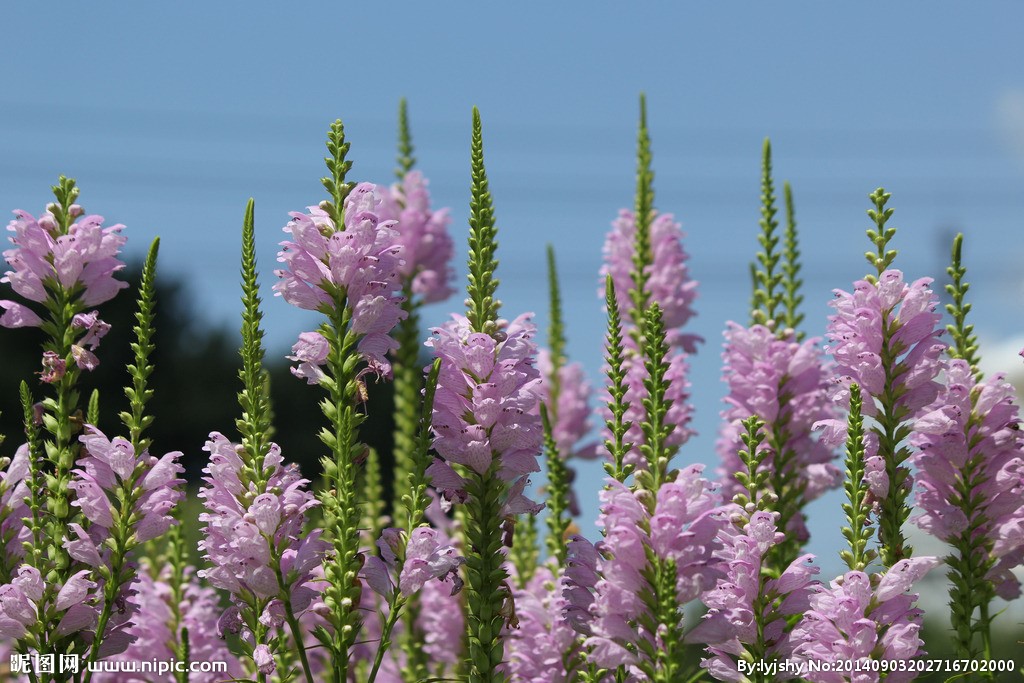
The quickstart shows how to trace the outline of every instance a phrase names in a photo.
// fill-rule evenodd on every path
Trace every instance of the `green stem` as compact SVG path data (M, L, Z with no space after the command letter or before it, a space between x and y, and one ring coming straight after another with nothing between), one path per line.
M605 285L605 296L608 319L608 327L605 347L609 395L608 408L613 417L605 422L612 438L605 441L605 446L612 458L612 463L605 463L606 473L621 483L633 472L633 466L625 464L624 457L632 449L633 444L624 440L632 422L625 420L625 415L630 406L629 402L625 400L627 390L625 365L625 350L623 342L623 331L612 277L607 275Z
M546 540L548 555L556 560L558 566L564 566L567 552L566 543L566 534L572 520L569 514L569 495L568 472L563 456L559 451L553 437L551 420L546 406L542 403L540 407L544 434L545 460L548 474L547 501L548 512L546 522L549 531Z
M382 629L382 634L376 651L374 661L368 679L368 683L374 683L385 654L391 646L391 635L401 613L406 600L395 587L389 602L389 613Z
M315 680L308 659L306 649L304 642L302 629L295 615L289 596L282 600L285 607L286 617L302 666L307 683L314 683ZM279 566L278 562L278 577L280 583L282 579Z
M502 609L508 596L507 573L504 567L503 540L501 526L501 495L503 487L496 475L497 461L485 475L470 471L468 490L469 497L466 507L469 519L467 534L469 545L466 564L468 612L467 619L469 642L469 683L503 683L506 679L499 667L504 658L502 634L505 624Z
M399 346L392 362L395 430L393 434L394 452L394 472L392 480L393 494L391 504L392 519L398 520L403 498L403 484L408 481L414 467L414 453L419 422L420 393L423 387L422 369L418 366L420 346L418 307L413 304L411 284L407 282L402 290L405 300L402 305L408 316L398 324L396 338Z
M651 142L647 126L646 103L645 94L640 94L640 112L637 139L637 174L634 207L635 232L634 239L633 267L631 274L633 285L629 293L632 304L631 317L637 328L641 325L650 300L647 284L649 277L646 269L653 261L650 239L650 228L654 211L654 199Z
M353 353L355 335L347 332L350 317L343 296L339 294L329 312L330 322L321 328L330 345L327 363L331 379L327 384L330 397L320 404L334 431L323 430L321 437L333 453L333 458L323 461L325 475L333 488L321 493L326 528L332 531L332 543L335 551L331 561L325 563L325 575L329 584L325 596L332 609L333 640L332 644L335 681L346 681L349 668L349 652L356 639L360 623L358 612L360 585L357 577L359 566L359 512L355 459L356 435L359 419L354 406L358 389L354 373L357 357Z

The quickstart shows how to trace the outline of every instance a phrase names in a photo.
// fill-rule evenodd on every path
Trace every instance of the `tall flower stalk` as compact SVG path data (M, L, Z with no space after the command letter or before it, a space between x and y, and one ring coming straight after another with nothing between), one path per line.
M915 416L935 399L940 385L934 380L940 369L940 357L945 347L939 340L937 301L929 287L931 278L922 278L905 284L902 272L890 268L897 252L887 247L897 230L887 224L894 210L885 207L891 195L880 188L869 196L875 207L867 212L876 225L867 232L876 250L865 255L878 273L855 283L853 294L837 290L832 305L836 312L830 319L827 336L839 375L833 386L833 400L840 404L849 402L849 383L858 383L864 398L862 412L876 420L870 431L876 436L877 453L869 453L865 463L869 471L877 472L876 486L879 490L878 534L881 560L887 568L912 555L912 549L907 546L902 527L911 512L907 501L912 484L908 461L912 453L907 441ZM821 422L826 428L821 438L826 442L837 445L845 439L845 423L831 418Z
M397 181L382 199L381 218L397 221L397 242L403 247L400 270L403 300L400 305L407 315L396 325L395 336L398 346L393 357L393 388L395 399L394 462L393 482L407 482L414 466L412 461L416 446L423 379L419 356L422 345L419 312L423 305L443 301L451 295L453 242L448 232L450 217L447 209L435 210L431 208L426 178L415 167L414 149L405 98L399 103L398 148L396 175ZM401 485L395 485L391 504L392 518L398 520L404 494Z
M971 305L964 300L969 286L964 280L966 271L961 262L962 234L955 237L947 289L953 301L946 307L954 322L947 327L955 343L948 350L950 358L939 395L926 414L916 421L911 441L918 450L913 459L919 472L917 502L923 512L914 519L919 527L953 546L947 562L951 579L950 596L951 624L959 658L991 658L992 648L990 605L994 597L1012 598L1020 595L1020 584L1011 570L1024 564L1024 512L1019 503L1024 487L1024 443L1018 434L1020 421L1013 388L1000 373L984 380L978 368L977 341L970 326L965 321Z
M210 566L199 573L214 586L230 592L232 603L218 624L222 633L244 633L239 645L262 682L287 660L294 647L306 681L314 681L299 618L319 594L313 575L326 548L318 530L303 536L307 512L317 504L295 465L284 465L278 446L271 442L271 413L263 365L264 349L254 231L254 204L250 199L243 219L242 260L243 314L239 403L242 415L236 422L242 444L232 444L221 433L213 432L205 448L211 453L201 494L206 510L199 518L205 524L205 538L199 543ZM291 636L290 647L278 631L286 627Z
M536 513L541 508L524 497L528 474L540 470L536 459L541 449L542 433L538 412L536 348L532 339L535 330L526 315L508 323L498 319L496 241L496 224L484 163L480 113L474 108L471 153L472 180L471 187L467 316L455 315L447 325L436 329L428 345L442 362L432 424L435 450L441 457L430 468L433 484L449 501L465 502L466 576L468 647L468 680L474 683L505 681L503 631L514 616L512 594L504 564L506 549L514 544L515 517L525 512Z
M603 287L606 300L610 292L615 296L623 347L617 370L608 369L621 375L619 379L625 392L616 399L614 381L609 389L605 419L622 424L630 423L623 436L632 445L623 456L623 464L642 469L646 461L641 451L645 441L640 425L644 417L643 397L647 371L643 355L642 326L650 304L658 304L666 333L666 343L671 352L667 358L667 420L676 427L666 437L666 443L674 452L689 439L692 407L689 402L688 355L694 353L699 338L680 330L695 314L693 308L697 283L689 277L681 227L670 214L659 214L654 207L654 197L651 143L646 121L646 99L641 95L637 143L637 181L633 211L623 209L607 235L604 247L604 264L601 271L603 285L610 279L612 288ZM615 416L615 409L624 409L620 417ZM606 432L606 438L618 439Z
M14 247L3 253L10 268L3 278L23 301L0 300L0 325L11 328L32 326L40 328L47 337L43 345L41 383L53 386L52 393L41 401L41 415L36 416L29 388L23 386L30 464L25 482L33 495L31 510L33 545L8 586L23 585L39 618L22 616L9 635L21 640L21 648L63 655L85 655L89 641L74 635L95 625L95 612L86 599L96 585L68 550L73 527L86 522L81 512L72 502L72 470L79 457L82 424L77 385L82 370L91 371L100 362L93 352L110 327L91 308L112 299L126 284L113 277L124 265L117 256L125 241L119 224L104 229L102 216L86 215L77 201L80 192L74 180L61 176L52 189L55 199L38 219L19 209L8 227ZM46 578L37 583L31 576Z
M385 355L397 346L389 333L406 314L401 307L399 267L401 252L394 221L381 218L382 189L368 183L354 185L345 179L351 165L341 120L331 126L327 144L329 156L325 159L330 175L322 180L330 198L305 214L295 212L285 230L293 238L283 244L278 260L286 266L275 273L281 278L274 289L290 303L304 309L317 310L327 317L316 332L301 334L290 358L300 362L294 373L322 386L328 395L320 405L330 426L319 434L332 455L321 460L326 487L318 494L323 510L323 523L333 548L323 565L326 584L323 601L330 628L318 628L315 635L331 654L334 680L345 681L349 675L351 651L358 637L362 586L358 577L362 559L360 552L360 498L357 473L366 447L358 441L358 428L366 416L358 408L365 395L365 376L389 376L391 369Z
M609 321L606 353L610 383L606 417L610 480L603 495L602 517L605 539L598 545L597 580L589 613L594 617L584 630L587 662L592 668L613 670L617 681L636 674L655 681L671 681L683 676L683 626L679 607L711 587L720 574L712 556L723 519L716 511L719 501L697 467L681 471L670 468L671 459L690 434L686 352L692 352L697 339L676 329L691 317L696 283L687 277L679 227L668 214L658 216L653 207L653 175L645 103L641 97L635 212L623 212L606 240L605 291ZM582 583L570 578L578 605ZM669 542L666 529L672 528L677 541ZM635 481L630 488L624 484L631 473ZM679 537L680 528L692 532Z
M596 454L594 446L580 444L590 430L589 416L591 412L589 404L591 389L581 364L569 362L566 352L565 325L562 314L562 302L554 249L548 244L547 253L550 305L550 322L547 349L541 349L538 363L541 374L542 403L541 408L545 439L546 488L547 508L545 545L548 557L554 559L557 566L565 566L567 535L574 515L578 514L576 498L571 486L576 474L569 463L571 458L593 458Z
M422 338L419 312L424 305L439 302L451 296L453 272L450 262L455 248L448 232L450 221L448 209L432 209L426 179L417 169L407 107L405 98L399 102L398 121L398 154L395 172L397 181L383 197L380 217L397 220L397 241L402 247L403 262L400 267L404 317L395 328L397 347L392 356L395 429L393 433L394 450L393 489L390 506L391 522L410 533L416 526L401 526L414 518L422 518L422 512L410 507L406 483L421 476L419 432L430 425L420 420L424 388L424 375L421 362ZM424 634L418 623L421 610L419 592L404 597L402 648L406 655L403 678L410 683L428 676Z
M86 664L96 662L104 651L127 648L131 625L127 618L132 612L125 607L129 587L138 571L132 555L139 545L160 537L175 523L172 512L184 495L184 480L177 477L185 471L177 461L182 452L168 453L158 460L147 453L152 441L143 434L154 418L146 412L146 405L153 393L147 380L154 370L149 357L155 347L152 340L155 303L155 274L159 240L154 240L143 268L135 325L134 362L128 368L132 383L125 390L130 409L121 416L130 438L109 440L92 425L87 426L86 433L81 439L89 456L80 460L71 485L77 494L76 504L91 523L88 530L94 541L104 528L104 543L110 548L109 559L93 570L101 581L102 590L94 640ZM86 671L85 683L92 679L92 671ZM111 623L117 628L108 633Z
M802 318L797 237L791 191L786 185L786 226L784 247L780 250L770 142L766 139L763 144L759 243L761 247L752 266L754 285L750 325L745 327L729 321L725 334L723 378L730 389L721 415L724 421L716 447L722 464L720 468L727 497L740 492L734 474L744 468L737 455L742 448L743 422L754 415L764 422L766 490L776 497L771 509L779 513L778 527L786 532L784 540L771 546L767 563L779 574L795 560L809 537L803 510L806 504L838 485L841 473L832 463L833 451L812 435L815 423L836 417L837 409L827 400L828 374L818 338L802 341L795 327Z

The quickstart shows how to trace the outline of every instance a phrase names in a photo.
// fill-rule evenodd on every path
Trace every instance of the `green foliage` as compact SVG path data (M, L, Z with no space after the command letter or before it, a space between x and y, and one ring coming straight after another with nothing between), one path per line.
M494 296L499 282L494 276L498 263L495 257L497 247L494 211L484 164L482 133L482 128L479 110L474 107L473 114L471 152L471 185L469 249L468 263L467 316L474 331L493 335L497 330L496 325L500 303Z
M972 306L964 299L971 286L964 279L966 268L962 264L961 257L963 234L959 232L954 239L952 248L951 265L946 269L952 283L946 285L946 290L952 299L952 303L946 305L946 310L954 322L945 326L954 343L946 349L951 358L964 360L968 363L976 379L980 381L983 376L978 367L980 361L977 337L974 333L974 326L966 323L966 317Z
M630 313L632 320L639 326L648 307L649 297L647 290L648 275L645 268L653 262L650 238L650 230L654 209L653 205L654 199L651 143L647 125L646 102L645 95L641 92L637 142L637 174L634 207L636 228L634 238L633 269L631 273L633 284L630 294L632 309Z
M558 566L564 566L566 555L566 535L572 520L569 512L570 496L570 487L568 469L565 463L565 454L560 453L554 439L551 416L547 406L542 403L540 407L544 434L544 449L548 480L546 504L547 510L546 523L548 527L548 533L545 540L548 556L555 559Z
M667 480L673 450L666 445L667 438L677 426L665 421L670 405L666 395L670 384L666 377L669 367L668 357L669 349L666 341L660 306L653 302L648 308L644 317L641 337L644 363L647 372L644 381L645 394L641 401L646 413L640 427L645 439L639 448L647 464L647 469L636 472L636 482L642 488L653 493Z
M420 336L418 306L413 303L411 285L408 281L403 288L405 299L402 305L408 316L399 322L395 330L395 336L399 346L393 357L392 366L393 372L394 417L395 423L393 434L394 482L391 506L392 515L395 520L403 504L404 483L412 477L415 468L416 438L421 422L421 391L423 387L423 376L419 353L422 342Z
M609 396L608 407L612 417L605 422L611 436L604 444L612 459L611 463L604 463L604 467L608 475L620 482L624 482L634 469L633 465L624 463L624 457L632 448L634 444L625 441L626 434L633 423L623 418L630 405L625 399L627 389L622 324L615 293L614 282L609 274L605 283L605 296L608 319L608 327L605 349Z
M894 339L902 324L893 314L892 310L882 311L880 364L884 374L883 391L870 399L878 402L875 424L871 429L878 437L878 454L883 460L889 484L888 492L880 501L878 521L879 554L885 567L890 567L900 560L912 556L913 549L907 545L902 529L909 516L910 471L906 464L912 452L906 444L912 425L907 409L900 404L900 398L906 390L899 382L899 377L906 371L898 359L907 349ZM877 275L867 275L866 279L875 285L879 277L894 261L898 251L888 248L889 243L896 233L896 228L886 225L894 212L885 206L892 195L879 188L868 196L875 207L867 212L876 226L866 231L876 250L865 255L877 271Z
M748 516L756 511L767 509L771 498L767 491L767 484L770 472L762 466L767 452L760 447L765 437L763 429L766 423L754 415L742 421L744 432L740 435L745 448L738 452L739 459L747 466L746 472L741 471L734 473L734 477L747 492L734 495L733 502L743 507Z
M511 607L511 593L507 581L508 575L503 563L503 535L501 527L501 496L504 487L498 485L497 468L499 464L496 458L489 471L482 475L474 471L469 471L466 508L469 522L465 530L469 551L466 555L466 583L468 650L468 683L502 683L507 680L500 667L504 657L503 632L510 614L507 607Z
M56 200L56 204L50 204L47 208L54 216L59 232L62 236L67 234L71 225L74 221L74 216L71 215L70 208L76 201L80 193L75 180L60 174L57 184L50 188Z
M156 286L155 281L156 265L159 248L159 238L155 238L151 245L143 269L138 292L137 310L135 314L137 324L132 328L136 338L131 345L135 361L127 366L132 385L123 390L129 401L129 411L121 411L120 418L129 432L129 439L138 451L145 450L149 447L151 440L143 437L144 432L154 420L154 415L144 413L146 405L153 395L153 390L147 385L154 368L149 359L155 348L153 340L156 299Z
M359 503L362 513L362 517L360 525L363 535L363 544L372 549L386 524L387 520L384 516L386 504L384 497L381 475L380 457L374 448L367 446L366 453L366 460L359 477Z
M517 588L525 588L533 577L539 564L540 553L539 548L537 521L536 516L527 514L515 519L514 533L515 542L508 552L509 560L516 570L514 580Z
M237 398L243 415L235 422L242 439L244 467L242 474L244 485L246 476L251 477L259 492L265 490L270 472L264 469L264 460L270 448L270 409L266 375L263 365L265 353L263 342L261 299L259 295L259 276L257 268L254 229L254 201L250 198L247 204L243 220L241 273L243 294L242 298L243 306L240 355L242 360L242 367L239 374L243 387Z
M861 394L859 384L853 383L850 387L850 409L847 424L846 459L846 478L844 484L847 500L842 506L848 525L841 530L850 548L840 552L840 557L852 571L865 571L868 566L876 557L875 551L867 548L867 543L873 535L870 525L870 506L867 500L868 486L865 480L865 452Z
M414 168L416 160L413 155L414 151L408 117L406 98L401 98L399 103L398 120L398 135L399 139L397 163L398 165L395 171L397 179L400 181Z
M565 329L562 312L562 305L555 253L553 246L549 243L546 250L548 274L550 319L550 324L548 334L548 345L552 361L552 373L551 382L554 388L552 395L552 404L557 403L557 370L565 364L566 360L565 345L566 347Z
M565 537L571 522L569 511L570 490L569 471L565 463L570 454L560 452L554 438L553 427L558 419L558 402L561 391L560 372L566 361L565 349L566 343L560 290L554 248L549 244L547 249L550 313L548 344L551 360L551 370L548 378L549 396L547 404L541 404L541 414L544 433L544 448L546 468L548 482L546 488L547 525L548 531L545 541L549 557L555 558L559 567L564 565L566 550Z
M795 213L791 186L787 181L784 185L784 199L786 211L786 226L784 246L784 261L782 267L784 295L783 302L785 309L784 319L786 328L794 330L796 341L802 341L805 336L804 332L797 330L806 316L798 310L805 298L800 292L803 282L799 275L801 268L796 226Z
M401 498L408 515L404 529L410 532L422 524L430 499L427 494L428 480L426 471L431 461L431 421L441 364L441 359L435 359L430 368L425 385L413 460L414 465L410 472L406 493Z
M783 303L783 296L779 290L784 287L783 279L784 273L778 271L780 255L776 250L779 240L777 233L778 223L775 217L777 212L772 173L771 148L770 141L766 138L763 145L761 191L761 203L758 241L762 249L756 256L759 267L754 267L755 287L753 297L754 308L751 313L752 324L760 324L775 329L777 325L777 310Z
M893 213L893 209L886 209L886 204L892 195L880 187L868 196L875 208L867 210L867 214L875 224L875 228L867 231L868 236L875 246L876 252L865 252L865 258L877 271L876 275L869 275L865 278L872 283L890 266L897 255L897 251L887 249L889 242L896 233L896 228L885 226Z
M351 146L345 139L344 128L342 120L338 118L330 127L326 144L329 154L324 160L330 175L321 179L322 184L331 198L321 204L321 208L328 214L335 226L335 230L344 230L343 212L344 208L344 200L355 184L346 181L346 175L353 163L345 158Z

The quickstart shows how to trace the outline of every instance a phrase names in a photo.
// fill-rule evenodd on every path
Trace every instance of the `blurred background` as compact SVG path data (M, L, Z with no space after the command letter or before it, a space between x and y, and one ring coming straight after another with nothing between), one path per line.
M334 118L343 117L355 165L350 178L385 183L393 181L397 103L408 98L418 167L430 178L435 206L451 206L460 284L464 282L468 205L470 108L481 107L486 155L499 226L500 292L506 316L533 310L541 330L548 324L543 248L550 241L558 252L570 352L599 384L603 312L596 294L603 238L619 208L632 205L637 94L646 91L654 153L656 206L684 223L692 275L701 283L693 331L706 340L691 366L698 435L682 451L679 462L716 464L713 447L723 386L719 379L721 332L727 320L747 321L750 261L756 249L761 142L771 136L777 185L793 183L803 256L808 333L823 334L831 291L865 275L867 193L880 185L891 191L899 266L910 279L931 274L943 285L952 236L962 230L976 324L986 368L1021 378L1024 337L1024 41L1024 4L994 1L968 11L954 2L844 5L798 2L776 5L575 3L390 3L385 11L367 3L311 2L286 7L225 1L185 10L173 4L76 5L60 3L8 3L0 13L6 38L0 69L0 208L41 213L59 173L78 178L85 210L127 225L127 260L139 262L155 235L161 236L156 448L184 450L196 476L204 464L203 442L212 429L233 435L239 317L238 251L244 201L253 195L279 438L287 455L315 475L319 392L289 375L284 358L299 332L316 326L318 316L294 309L271 295L276 254L288 213L321 201L325 129ZM132 303L127 295L106 306L103 317L117 325L100 350L102 364L85 386L101 386L107 416L119 407ZM0 391L5 419L16 416L16 383L37 370L38 350L30 330L0 330ZM816 502L810 510L811 544L826 577L839 572L839 493ZM583 532L594 539L600 466L585 462L579 476ZM389 437L386 386L373 396L381 420L365 436L386 451ZM462 304L459 296L423 312L424 326L437 325ZM1024 613L1019 603L999 620L1019 640ZM944 553L921 538L917 551Z

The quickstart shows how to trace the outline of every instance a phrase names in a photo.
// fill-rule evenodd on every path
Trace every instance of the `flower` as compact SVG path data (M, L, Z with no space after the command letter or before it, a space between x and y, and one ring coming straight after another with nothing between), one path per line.
M591 661L602 667L634 666L638 663L637 644L644 639L655 645L656 637L638 623L642 615L651 615L651 609L643 596L651 596L653 590L645 577L650 555L661 561L671 561L676 568L675 604L685 604L713 587L722 575L719 533L728 521L709 482L701 477L703 466L695 465L678 471L674 479L665 482L657 491L652 515L643 501L647 492L634 492L620 482L610 479L601 495L603 506L597 523L605 529L605 538L596 546L601 553L597 565L599 575L594 602L590 609L592 634L585 642L592 649Z
M262 463L265 474L269 471L264 492L260 493L253 482L242 483L243 462L236 446L220 433L213 431L204 449L210 453L210 463L205 470L204 485L199 494L207 510L198 517L205 525L205 537L199 545L211 567L198 572L199 576L207 579L212 586L226 590L236 597L248 592L260 598L275 598L287 587L296 614L307 608L315 596L315 591L306 585L328 546L320 537L320 529L304 535L303 530L307 512L318 504L294 464L284 465L278 445L272 444ZM280 573L287 580L288 586L280 586L273 557L280 552Z
M566 601L560 590L562 583L549 566L541 565L535 572L525 587L514 591L515 606L519 627L509 633L506 643L507 670L512 680L534 683L557 683L567 680L567 655L572 649L577 635L563 616Z
M785 461L779 460L766 441L761 447L766 451L762 466L776 477L788 476L792 486L802 491L800 505L818 498L826 491L840 485L842 473L831 461L834 456L833 450L812 436L812 428L818 422L836 418L837 409L827 400L828 374L816 338L799 343L792 338L780 338L764 325L742 326L730 321L725 332L723 379L730 389L721 416L725 422L716 445L721 464L719 471L726 500L745 490L733 475L746 469L738 454L744 447L742 421L755 415L765 422L764 432L774 438L776 433L786 440L780 445L787 456ZM797 510L790 512L786 530L802 542L809 537L803 515ZM787 463L785 472L779 471L775 463Z
M595 546L582 536L576 535L571 537L566 547L566 558L561 587L561 592L564 599L563 610L564 618L575 631L584 635L590 635L590 608L594 601L594 593L598 579L599 552Z
M682 245L684 234L672 215L653 213L650 226L651 263L644 268L648 278L646 289L651 301L658 303L661 308L669 344L683 349L688 353L694 353L700 337L682 334L676 329L686 324L695 314L693 307L698 283L690 278L686 262L689 257ZM601 270L602 289L598 293L603 297L603 284L607 275L612 276L619 308L625 322L638 326L642 321L632 319L633 304L630 293L636 287L633 278L636 231L636 220L633 212L622 209L607 235L604 247L604 264Z
M921 278L907 285L900 270L886 270L875 282L856 281L853 294L835 289L835 299L829 304L837 311L829 320L827 336L830 343L826 348L834 357L839 375L830 389L834 403L848 404L850 383L857 382L863 393L878 400L887 390L896 396L896 406L911 416L934 401L940 387L935 378L941 368L940 357L946 346L938 339L942 333L935 294L929 288L931 278ZM823 432L830 440L830 445L838 445L845 440L845 427L841 425ZM865 400L862 409L864 414L874 416L878 411L874 400ZM883 355L893 359L891 368L884 367ZM823 420L819 426L828 426L832 420Z
M553 365L550 352L546 349L539 349L537 363L541 381L538 386L541 401L549 406L549 414L553 417L552 434L559 453L566 457L592 458L596 456L596 446L592 444L580 447L579 443L589 432L591 427L590 418L592 411L589 404L592 389L581 364L572 362L558 367L557 379L558 389L556 404L552 406Z
M389 192L383 193L379 212L381 219L397 221L397 243L401 245L404 262L400 268L402 279L410 283L411 292L423 303L436 303L446 299L454 292L450 284L455 274L450 262L454 253L454 245L448 230L451 221L447 208L433 211L430 206L430 196L427 188L428 182L419 171L414 170L405 174L399 183L392 185Z
M447 583L439 580L426 582L419 594L420 609L416 622L418 629L423 633L424 643L423 647L431 662L453 666L462 660L462 639L466 629L465 620L459 596Z
M281 279L274 286L275 293L291 304L303 309L329 311L342 299L351 311L351 330L360 337L357 348L375 373L387 375L391 368L384 355L398 346L388 333L406 315L401 306L402 298L394 293L400 289L401 251L395 221L382 220L379 214L383 189L369 183L359 183L347 196L344 206L345 226L339 230L324 210L310 206L308 214L292 212L292 219L284 229L293 239L282 243L277 260L286 266L274 272Z
M623 440L634 445L623 457L623 463L645 470L648 464L639 447L646 442L641 426L647 416L643 402L648 395L644 382L650 377L644 359L636 349L632 339L626 338L625 343L627 354L624 359L626 392L623 401L629 404L622 419L631 424ZM689 367L686 354L680 351L670 349L667 359L669 366L665 374L666 385L665 402L668 408L663 419L665 424L672 428L664 440L664 445L671 449L677 449L687 442L695 433L689 426L693 416L693 405L689 402L690 396ZM602 403L600 410L606 420L612 417L607 400ZM610 433L605 429L606 438Z
M137 573L131 587L139 607L126 631L132 642L124 653L123 659L137 661L166 661L176 658L171 646L179 636L174 631L174 613L171 609L176 607L181 616L177 626L188 631L189 654L192 661L220 661L228 663L230 676L240 676L242 672L235 657L231 654L224 639L218 635L218 617L220 613L216 591L198 583L192 567L186 567L184 588L180 604L173 605L171 566L165 566L155 578L148 566ZM136 680L134 672L97 672L92 678L98 683L131 683ZM198 683L213 683L222 679L225 674L195 671L190 673L189 680ZM172 683L175 679L171 672L162 677L149 679L163 683Z
M29 449L27 444L22 444L16 451L14 456L0 474L0 538L3 542L3 550L8 562L12 563L24 556L23 543L31 538L29 527L22 521L31 516L26 500L29 495L27 478L29 473Z
M754 645L766 655L775 656L787 648L786 617L803 613L809 606L813 577L819 569L810 565L813 555L805 555L792 562L777 579L766 579L762 571L765 556L769 549L783 540L786 535L777 531L777 513L755 512L747 519L737 506L731 516L737 515L747 521L742 529L735 525L726 526L720 533L724 546L718 557L727 567L726 576L718 581L716 587L705 594L703 602L710 608L700 623L687 634L686 641L707 644L708 655L701 664L716 678L723 680L741 680L734 657L748 649L744 646Z
M863 572L852 571L832 581L829 588L819 587L809 600L809 608L790 634L791 659L799 662L846 663L869 659L908 660L924 654L920 634L922 611L914 607L917 596L906 593L923 575L940 563L935 557L919 557L899 561L881 575L870 577ZM839 671L808 669L803 676L815 683L840 683L847 678ZM885 681L907 681L914 677L913 670L893 668ZM879 671L863 665L859 680L872 683L879 680Z
M6 639L17 640L25 636L28 628L37 622L37 606L43 595L44 585L39 571L28 565L23 565L18 568L17 576L8 584L0 586L0 635Z
M16 246L3 254L11 268L0 281L9 282L16 293L29 300L43 303L58 286L67 292L80 288L77 300L82 306L93 306L113 298L127 283L115 280L113 274L125 267L117 256L126 239L120 233L124 226L119 224L102 229L103 217L95 215L84 216L75 221L64 235L60 233L54 215L48 212L38 219L24 211L14 211L16 217L7 227L14 235L9 240ZM11 327L41 324L36 315L12 302L0 303L7 311L0 320L0 324Z
M53 351L44 351L42 358L42 362L43 370L39 373L41 381L45 383L54 383L59 382L66 372L67 366L66 361Z
M329 353L329 343L325 337L317 332L304 332L299 335L298 341L292 347L292 355L286 358L299 362L300 366L291 368L291 373L298 377L307 379L307 384L318 384L326 375L319 367L325 364Z
M458 593L463 583L458 574L458 568L466 562L444 534L430 527L419 527L410 534L406 545L398 583L401 592L405 597L419 592L431 578L444 582L450 579L452 583L452 594ZM401 530L392 528L384 529L377 543L381 555L368 557L364 565L363 576L374 591L386 598L390 596L394 588L390 574L397 566L397 551L401 542Z
M456 314L451 322L432 330L433 336L425 343L442 360L432 419L435 449L444 460L437 459L428 469L434 485L448 500L464 499L464 480L451 468L451 463L462 465L480 475L488 473L496 460L496 474L503 481L513 483L512 492L518 480L520 493L528 474L539 470L537 458L542 442L542 430L538 413L538 393L539 373L532 363L537 349L532 341L534 328L525 314L508 323L500 323L501 331L495 336L473 331L467 318Z
M967 532L974 548L980 539L990 544L990 558L996 561L987 577L994 581L1001 596L1010 599L1020 594L1020 584L1010 570L1024 559L1024 511L1019 504L1024 492L1024 444L1019 434L1018 406L1014 404L1015 391L1000 373L978 382L966 360L952 360L948 364L943 388L930 410L915 421L911 442L918 450L913 459L917 469L917 504L924 511L913 519L919 527L946 542L955 543ZM959 487L970 486L965 495L974 501L972 518L968 518L962 505ZM973 479L965 482L966 471L977 472Z
M88 454L79 460L69 487L76 492L76 499L73 503L91 523L88 536L95 538L98 534L107 535L114 524L115 509L111 502L111 497L120 501L119 490L121 482L135 481L136 490L142 493L135 502L133 517L137 519L133 527L135 543L142 543L160 536L175 522L171 514L174 507L184 496L181 486L185 481L176 477L185 470L176 460L183 455L178 451L167 453L159 459L145 451L137 453L130 442L120 437L111 440L92 425L86 425L86 434L79 438Z

